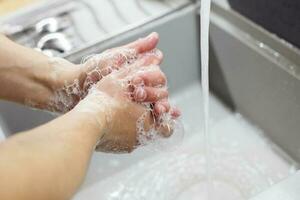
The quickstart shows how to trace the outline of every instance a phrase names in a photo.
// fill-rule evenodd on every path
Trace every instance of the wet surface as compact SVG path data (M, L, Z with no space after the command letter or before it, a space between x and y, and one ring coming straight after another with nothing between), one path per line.
M206 173L202 133L203 117L201 104L202 96L199 83L194 83L173 97L173 101L182 109L183 115L182 121L185 127L185 137L180 145L173 146L169 144L161 149L156 146L141 148L129 155L115 155L96 153L93 157L86 181L81 190L74 199L137 199L161 199L165 200L172 199L196 199L200 197L205 198ZM264 137L262 131L250 124L238 114L232 113L215 98L211 96L211 129L213 149L212 164L213 181L216 193L229 200L236 199L240 200L252 197L276 183L294 173L296 169L288 159L283 157L277 147Z

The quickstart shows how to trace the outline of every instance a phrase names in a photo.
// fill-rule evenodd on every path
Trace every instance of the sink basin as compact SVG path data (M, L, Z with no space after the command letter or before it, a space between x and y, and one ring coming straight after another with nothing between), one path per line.
M0 116L2 128L6 136L8 136L14 133L26 130L42 124L49 121L55 117L54 115L47 112L45 112L37 110L33 110L23 106L13 103L8 102L0 101L0 109L1 111Z
M81 190L73 199L132 199L136 200L141 199L153 200L158 199L196 199L200 197L205 197L206 185L206 176L203 144L202 109L199 105L202 97L200 84L196 82L174 94L172 100L182 109L183 115L182 120L185 126L185 136L180 145L172 146L153 146L141 148L129 155L110 155L98 153L94 155L86 180ZM265 190L274 184L282 180L295 172L292 161L285 159L276 148L272 148L269 140L262 135L262 131L249 123L239 115L232 112L213 96L211 96L211 116L213 143L213 174L216 192L229 200L240 200L247 199Z
M271 82L263 82L252 70L261 70L271 68L269 75L274 75L279 82L283 76L275 76L272 72L284 73L287 83L293 85L282 94L276 93L283 100L291 96L289 89L296 88L299 84L288 71L276 64L267 56L265 51L255 48L239 38L236 34L240 34L233 25L243 28L240 21L234 19L239 19L238 15L232 14L224 17L224 21L220 20L219 15L226 11L213 6L213 13L211 35L212 48L211 57L211 75L213 94L211 94L211 130L210 135L212 142L212 164L211 168L214 186L214 191L216 199L240 200L249 199L273 187L277 183L295 174L298 168L299 158L296 153L300 146L294 142L296 126L292 119L290 129L286 128L285 137L278 133L278 126L282 129L289 125L283 121L277 121L278 125L274 125L275 117L270 117L277 108L270 100L274 89L266 90L262 93L255 93L263 86L267 88ZM115 46L125 43L152 31L160 32L161 40L159 48L163 50L165 59L162 69L168 76L172 102L182 109L182 122L185 128L183 139L173 144L156 143L140 148L128 155L119 155L95 153L92 158L87 177L79 192L75 195L74 200L88 199L129 200L167 200L198 199L202 197L206 199L206 177L203 133L202 94L200 83L199 40L198 5L192 3L163 17L106 40L70 54L66 58L74 62L80 62L82 57ZM31 128L50 120L56 117L48 113L34 110L10 103L0 102L1 118L1 127L7 136L15 132ZM235 55L239 51L247 63L241 65ZM257 102L250 100L249 96L254 94ZM293 60L293 53L291 53L284 57ZM256 83L255 88L251 88L250 80ZM262 108L264 104L266 108L264 113ZM291 114L297 116L297 110ZM245 25L246 29L253 25ZM288 105L287 109L291 109L292 105ZM279 95L289 95L285 98ZM278 109L283 108L281 103ZM273 121L274 128L270 127ZM261 69L256 68L251 65L260 67ZM273 42L275 46L280 44ZM263 35L268 38L267 34Z

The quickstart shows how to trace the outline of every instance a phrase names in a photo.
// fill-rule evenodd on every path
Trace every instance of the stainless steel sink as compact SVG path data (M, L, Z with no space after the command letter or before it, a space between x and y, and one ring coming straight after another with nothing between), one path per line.
M174 0L170 1L144 0L127 0L126 2L117 0L102 0L98 1L88 0L55 0L53 1L41 1L33 6L0 18L0 32L2 32L12 39L22 44L39 50L50 56L65 56L70 54L94 43L98 43L115 35L150 21L188 4L190 0Z
M211 96L211 135L213 146L213 163L212 170L217 192L222 195L222 199L237 200L252 198L262 192L272 191L274 185L288 178L299 177L296 173L300 159L300 140L299 129L300 109L299 104L300 98L297 92L300 87L298 72L300 64L298 50L288 46L279 39L266 32L236 13L214 4L212 16L211 39L211 78L213 94ZM125 43L152 31L158 31L161 37L160 47L165 55L165 60L162 66L168 77L170 90L172 95L172 101L182 109L183 113L182 121L185 127L185 136L181 144L170 147L155 144L141 148L129 155L118 155L95 153L85 182L74 199L139 199L151 200L156 199L194 199L205 198L205 176L202 123L203 119L202 110L202 94L200 85L199 18L198 12L199 8L196 3L190 2L184 6L176 9L158 18L77 50L65 57L74 62L80 62L82 57L115 46ZM50 120L56 116L40 111L35 111L10 103L1 102L0 107L3 129L7 135L36 126ZM275 49L278 54L271 56L271 49ZM294 65L293 72L288 66ZM296 190L296 198L300 196Z

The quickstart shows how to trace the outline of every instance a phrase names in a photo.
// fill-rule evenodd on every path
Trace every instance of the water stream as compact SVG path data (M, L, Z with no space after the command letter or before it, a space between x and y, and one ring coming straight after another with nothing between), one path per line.
M205 165L207 176L207 199L209 200L213 199L212 194L213 196L213 191L212 170L211 172L212 166L211 139L209 131L209 25L210 19L209 21L210 14L211 0L201 0L201 8L200 12L201 16L200 24L201 30L200 40L201 44L200 43L201 49L201 76L203 96L203 100L204 122L204 132L203 130L204 138L204 148L206 164Z

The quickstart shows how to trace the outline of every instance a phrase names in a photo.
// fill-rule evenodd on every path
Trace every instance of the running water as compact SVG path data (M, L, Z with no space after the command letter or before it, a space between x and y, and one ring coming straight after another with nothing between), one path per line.
M201 32L201 37L200 35L201 41L201 75L203 95L203 99L204 121L204 140L205 156L206 162L205 167L206 165L207 181L207 199L209 200L213 199L213 189L212 170L212 160L211 155L212 157L211 143L210 139L211 139L209 132L209 29L211 0L201 0L201 12L200 10L201 18L200 22Z

